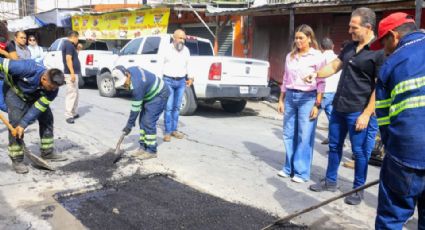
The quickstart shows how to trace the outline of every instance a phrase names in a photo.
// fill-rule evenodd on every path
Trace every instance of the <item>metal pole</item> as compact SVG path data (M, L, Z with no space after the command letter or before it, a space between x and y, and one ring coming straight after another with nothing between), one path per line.
M416 0L416 18L415 18L418 29L419 28L421 27L421 17L423 2L423 0Z
M207 24L205 22L196 11L188 1L187 5L192 9L194 13L201 22L211 34L215 39L216 37L216 36L211 30Z

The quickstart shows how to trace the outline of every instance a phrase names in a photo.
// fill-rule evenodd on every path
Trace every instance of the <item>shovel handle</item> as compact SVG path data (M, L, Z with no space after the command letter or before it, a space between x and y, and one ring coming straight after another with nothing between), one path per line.
M0 115L0 120L7 126L9 130L13 133L15 129L13 127L5 117L1 114Z

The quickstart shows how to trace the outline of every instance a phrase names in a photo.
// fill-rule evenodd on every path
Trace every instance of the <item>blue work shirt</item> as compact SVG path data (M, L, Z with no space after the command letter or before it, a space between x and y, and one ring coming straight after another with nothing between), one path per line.
M58 93L58 89L53 91L47 91L42 88L40 80L43 74L47 71L44 66L32 60L11 60L3 58L0 58L0 71L5 74L5 82L11 90L13 90L20 98L28 103L32 103L32 105L21 120L18 125L25 128L36 120L42 112L46 111L49 105L56 97Z
M143 107L143 103L151 101L154 97L158 95L165 86L164 82L161 78L150 72L139 67L134 66L127 69L130 73L131 77L131 83L130 88L132 92L132 106L129 118L126 127L130 128L134 126L137 118Z
M414 32L402 37L395 51L390 55L382 66L376 88L376 111L380 128L383 143L387 154L398 162L408 167L418 169L425 169L425 150L424 146L425 140L425 33L419 32Z

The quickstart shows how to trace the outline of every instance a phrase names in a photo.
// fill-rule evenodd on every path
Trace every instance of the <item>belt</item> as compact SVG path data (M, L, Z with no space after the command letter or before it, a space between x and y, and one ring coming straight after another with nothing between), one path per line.
M287 92L288 91L299 93L309 93L316 92L316 90L306 91L305 91L294 89L287 88Z
M167 75L163 75L163 77L175 80L178 80L185 79L185 77L172 77Z

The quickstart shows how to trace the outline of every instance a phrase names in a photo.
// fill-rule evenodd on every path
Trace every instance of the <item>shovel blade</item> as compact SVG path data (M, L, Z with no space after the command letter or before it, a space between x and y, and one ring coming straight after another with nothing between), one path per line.
M55 169L46 162L48 161L46 161L40 157L35 155L29 151L26 147L25 145L24 147L24 152L25 156L29 158L36 166L52 171L55 171Z

